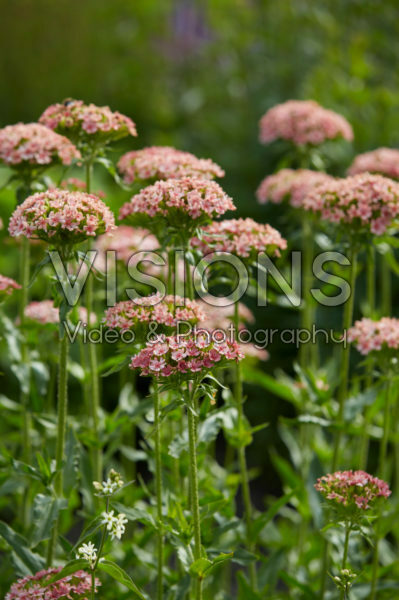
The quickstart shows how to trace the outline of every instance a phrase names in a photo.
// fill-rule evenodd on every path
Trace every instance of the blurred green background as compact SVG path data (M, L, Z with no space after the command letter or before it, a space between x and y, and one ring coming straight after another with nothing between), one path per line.
M227 171L223 186L232 195L241 215L268 221L279 227L284 235L289 224L281 218L281 210L257 205L254 193L261 179L275 169L281 157L277 146L263 147L258 143L258 120L269 107L290 98L312 98L347 117L355 129L354 153L384 145L399 145L399 72L396 67L399 48L399 7L396 1L338 0L334 2L236 0L0 0L0 125L34 121L49 104L71 97L109 106L133 118L140 136L120 147L119 151L151 144L169 144L204 157L211 157ZM291 408L260 389L248 385L248 414L253 422L272 421ZM272 308L258 313L259 325L289 327L296 323L296 315L290 311ZM258 464L265 444L276 436L275 427L259 434L249 452L250 462ZM276 348L265 368L271 373L277 365L290 370L294 352ZM128 197L126 192L116 190L111 180L102 174L101 186L117 195L109 200L115 207ZM13 205L12 196L3 193L0 215L7 220ZM4 251L1 258L2 272L15 275L16 267ZM270 476L263 475L259 481L259 497L270 488ZM343 173L351 158L350 148L335 171ZM263 466L267 474L270 464L264 455Z

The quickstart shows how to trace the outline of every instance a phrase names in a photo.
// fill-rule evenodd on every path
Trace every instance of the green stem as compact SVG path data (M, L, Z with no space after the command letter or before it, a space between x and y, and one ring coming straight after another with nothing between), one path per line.
M383 434L380 446L378 472L380 477L383 479L386 477L386 460L388 443L390 431L390 400L392 381L392 376L388 373L386 384L385 395L384 411L383 430Z
M68 378L67 374L68 352L68 336L64 330L62 337L59 342L59 361L58 384L58 405L56 455L56 467L57 473L54 479L54 490L57 497L62 497L63 493L63 465L65 450L65 446L66 426L68 397L67 382ZM47 560L48 566L52 565L55 551L58 534L58 518L54 525L48 548Z
M99 387L98 366L96 345L89 341L89 363L90 373L91 395L91 415L94 439L98 442L100 437L99 434L99 414L100 400ZM93 311L93 288L94 282L92 273L90 273L87 279L86 288L86 305L88 316L88 326L90 326L90 316ZM102 481L102 457L101 448L95 447L93 451L93 476L96 481ZM91 187L93 167L93 162L94 156L90 156L86 161L86 189L87 193L91 193ZM89 242L89 250L91 247L91 242Z
M379 536L377 531L373 554L372 573L371 589L370 596L370 600L375 600L376 596L376 592L378 579L379 552Z
M310 221L308 216L304 214L302 222L302 243L303 265L303 299L304 305L301 314L301 329L311 334L315 319L314 310L311 293L313 278L312 264L314 252L314 234L312 230ZM317 356L315 344L311 341L306 343L302 343L300 350L300 364L303 369L309 367L309 364L315 362Z
M392 309L392 280L391 269L387 259L385 255L381 255L381 262L380 266L381 272L381 311L383 316L387 316L391 315Z
M162 471L161 448L161 434L160 411L160 405L158 389L158 383L154 377L153 382L154 389L153 394L154 422L155 436L155 481L158 525L157 542L157 600L162 600L163 594L163 562L164 544L162 502Z
M186 256L186 254L190 249L189 244L188 242L185 248L184 262L185 268L185 289L187 289L187 293L186 295L188 299L192 300L194 297L194 293L192 276L189 263Z
M342 565L341 568L342 570L346 568L347 556L348 558L349 539L351 530L350 526L346 525L345 532L344 552L343 553ZM344 600L346 595L346 593L345 589L342 589L340 595L340 600Z
M246 526L246 534L248 550L255 553L255 545L252 540L252 534L251 530L252 520L252 505L250 491L249 478L246 457L245 447L244 443L240 440L238 451L238 457L241 479L241 485L242 497L244 508L244 515ZM241 368L240 362L235 362L235 379L234 394L237 411L237 425L240 436L244 428L243 397L243 392ZM251 562L249 568L250 583L253 590L256 591L257 587L256 566L254 562ZM239 323L239 304L237 301L234 306L234 327L236 339L238 335Z
M92 569L91 571L91 600L94 600L95 598L95 573Z
M345 402L347 396L349 379L350 353L350 346L345 339L341 354L340 379L340 385L338 391L338 402L339 406L338 410L337 421L339 428L336 433L334 447L332 465L332 471L334 472L338 466L339 460L340 445L342 440L343 433L342 429L344 424L343 422ZM357 253L355 249L351 247L350 258L350 296L345 305L343 320L343 331L345 336L352 323L354 306L357 263Z
M188 388L188 406L187 410L188 422L189 450L190 464L190 483L192 512L194 535L194 559L198 561L201 557L201 530L199 504L198 468L197 463L196 434L196 429L198 417L195 411L195 404L194 399L197 387L193 384L192 392ZM196 600L202 600L202 578L198 577L196 581L195 596Z
M375 310L375 268L376 260L375 251L374 247L370 245L367 250L367 263L366 268L367 292L367 304L369 316L372 317Z
M21 404L23 412L23 462L30 464L31 460L31 444L30 440L31 418L29 403L30 376L28 347L26 341L26 333L24 330L25 320L25 309L28 303L30 268L30 244L28 238L22 237L21 245L20 270L20 278L21 290L19 306L19 316L22 333L21 346L21 364L27 367L28 371L25 382L28 389L21 389Z
M373 246L369 246L367 252L366 278L367 282L366 291L366 295L368 312L368 316L372 318L375 310L375 271L376 261L375 250ZM363 428L363 433L360 442L360 469L366 469L368 460L369 442L369 434L368 432L370 424L370 409L366 406ZM365 381L365 390L369 389L373 383L373 369L372 365L369 365Z

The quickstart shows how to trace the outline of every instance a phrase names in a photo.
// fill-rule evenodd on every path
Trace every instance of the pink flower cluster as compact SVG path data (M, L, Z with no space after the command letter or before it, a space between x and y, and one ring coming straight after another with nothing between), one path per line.
M27 318L38 322L44 325L47 324L59 324L59 309L54 306L54 302L51 300L44 300L42 301L34 301L28 304L25 308L24 313ZM87 309L84 307L78 307L78 317L83 323L87 323ZM96 322L96 317L95 313L91 313L91 323Z
M110 210L97 196L80 192L71 192L64 190L54 189L34 194L29 197L20 205L15 210L10 220L9 227L10 235L16 237L22 235L41 239L55 245L74 244L103 233L112 231L115 227L113 214Z
M87 188L86 183L78 178L71 177L67 179L60 182L59 188L64 189L71 191L81 191L85 192ZM100 190L95 192L95 195L102 199L106 198L105 197L105 193Z
M333 178L325 173L304 169L292 170L294 169L281 169L280 171L267 177L263 180L258 188L256 193L259 203L263 204L269 201L278 204L287 199L290 205L295 208L299 208L303 207L303 200L312 189L319 185L333 180Z
M17 289L21 289L21 286L15 281L11 278L1 275L0 276L0 300L5 298L6 296L10 296L13 292L13 291Z
M117 166L119 171L123 176L125 183L130 184L137 180L144 180L153 179L158 180L177 179L194 176L206 179L212 179L215 177L223 177L225 173L216 163L209 159L200 159L190 153L178 150L172 147L162 146L154 146L126 153L120 159Z
M171 179L164 181L158 181L154 184L145 188L120 208L119 218L123 219L135 214L143 214L151 217L162 216L175 225L177 215L187 215L192 219L197 220L204 216L211 218L222 215L228 210L236 210L231 199L216 182L202 179L198 177L186 177L181 179Z
M249 218L240 218L211 223L210 225L203 228L201 240L197 237L193 238L191 242L193 247L198 248L202 253L206 254L216 251L230 253L234 254L243 258L249 258L259 252L265 252L271 255L279 256L279 249L283 250L287 248L287 243L276 229L267 224L259 224Z
M137 135L135 124L131 119L118 112L112 112L108 106L99 107L93 104L85 104L80 100L71 100L49 106L40 117L39 122L51 129L69 136L92 137L98 133L97 137L105 143L114 140L119 139L128 135L135 136Z
M106 310L104 320L105 324L110 328L124 330L135 328L140 324L153 322L168 327L176 327L177 323L184 321L195 324L204 318L204 314L200 306L196 301L183 298L178 296L168 295L163 297L159 292L150 296L127 301L120 302Z
M39 572L32 576L27 576L14 583L5 597L5 600L84 600L90 597L91 587L91 575L82 570L76 572L51 584L46 585L50 578L59 572L62 568L51 568ZM101 584L97 578L94 583L97 589Z
M322 477L318 479L314 487L328 500L348 508L356 508L364 510L372 507L376 500L381 497L389 498L391 491L387 483L361 470L355 471L339 471Z
M322 218L334 223L348 227L352 232L363 233L383 234L390 225L392 221L399 213L399 183L379 175L372 175L365 173L341 179L336 179L311 190L304 200L304 208L319 213Z
M147 230L140 228L135 228L125 225L120 225L114 230L112 234L103 234L96 239L95 247L101 254L111 250L116 252L116 259L125 263L127 263L132 255L139 251L150 251L158 249L159 244L154 236ZM102 260L105 264L105 259Z
M290 100L272 107L260 120L260 141L265 144L278 139L288 140L297 145L307 144L314 145L319 145L327 140L331 140L342 137L350 142L353 138L353 131L351 126L344 117L330 110L325 109L316 102L311 100L302 101Z
M384 317L377 321L368 318L364 318L356 322L347 332L347 339L349 343L354 343L357 349L361 354L366 355L374 351L379 351L384 347L396 350L399 348L399 319L388 317Z
M375 173L380 174L395 179L399 179L399 150L383 147L372 151L360 154L361 155L356 156L352 164L348 170L349 175L353 175L366 172Z
M65 137L53 132L46 127L36 123L24 124L20 123L13 125L7 126L0 130L0 161L11 167L47 166L52 163L61 163L65 165L70 165L73 159L80 157L80 153L74 145Z
M172 336L168 337L160 336L157 343L148 342L145 348L131 358L130 368L140 370L142 376L149 375L156 377L169 377L177 374L184 378L191 379L215 367L224 366L228 361L241 360L244 356L237 343L228 341L221 343L210 340L209 336L201 334L197 335L191 335L183 336Z

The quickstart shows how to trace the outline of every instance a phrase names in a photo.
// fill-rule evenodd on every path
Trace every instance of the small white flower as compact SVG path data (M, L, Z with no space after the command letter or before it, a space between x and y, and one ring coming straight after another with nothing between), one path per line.
M125 525L128 521L125 514L123 513L119 513L115 519L115 521L114 525L112 529L111 538L112 539L116 538L120 540L125 531L126 530Z
M89 562L91 567L93 567L97 559L97 550L93 543L89 542L81 545L77 551L76 558L80 559L84 559Z
M109 512L104 512L103 511L102 516L103 517L101 523L106 526L108 531L109 531L113 530L114 526L115 525L117 521L117 517L114 516L114 512L113 510Z

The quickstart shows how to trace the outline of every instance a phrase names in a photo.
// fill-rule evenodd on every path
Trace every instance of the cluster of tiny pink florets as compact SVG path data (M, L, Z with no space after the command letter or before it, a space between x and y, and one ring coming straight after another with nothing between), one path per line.
M365 510L372 507L376 500L381 497L389 498L391 491L387 483L361 470L355 471L339 471L322 477L317 480L315 487L326 499L343 506L347 508L352 508L356 507L360 509Z
M51 129L69 136L76 134L91 137L96 134L100 134L102 139L118 139L127 135L136 136L137 132L134 122L129 118L118 112L114 112L107 106L100 107L93 104L86 105L80 100L72 100L49 106L40 117L39 122Z
M399 214L399 183L382 176L365 173L341 179L336 179L311 190L304 200L304 208L319 213L323 219L349 227L352 231L382 235L391 224L393 219Z
M150 217L162 216L173 220L177 213L183 213L195 220L205 216L212 218L222 215L228 210L236 210L231 199L216 182L194 177L186 177L181 179L171 179L164 181L158 181L154 184L143 189L128 202L121 207L119 218L123 219L135 214L144 214Z
M172 147L162 146L153 146L124 154L119 161L117 166L119 171L123 176L125 183L130 184L137 180L143 180L154 179L159 180L176 179L193 176L208 179L212 179L216 177L223 177L225 173L216 163L209 159L200 159L190 153L178 150Z
M50 578L59 572L62 568L52 568L38 572L34 575L24 577L13 584L5 597L5 600L84 600L89 598L91 590L91 575L82 570L80 570L57 581L51 584L46 585ZM97 588L101 585L98 579L95 579L95 587Z
M379 351L384 347L396 350L399 348L399 319L388 317L384 317L377 321L368 318L364 318L356 322L347 332L347 338L348 342L354 343L357 349L361 354L366 355L374 351Z
M36 321L44 325L47 324L59 324L59 309L54 304L53 300L44 300L42 301L33 301L26 306L24 312L26 318ZM87 309L84 307L78 307L78 314L79 318L83 323L87 323ZM96 317L95 313L91 313L91 322L96 322Z
M148 342L145 348L131 358L130 368L140 370L141 375L151 375L157 377L168 377L178 374L186 378L190 379L215 367L222 366L228 361L237 361L242 359L244 355L236 342L227 341L221 343L211 340L209 335L200 334L196 335L159 337L157 342Z
M70 165L73 159L81 157L76 147L65 137L54 132L42 125L35 123L26 124L20 123L19 124L7 126L0 130L0 161L11 167L47 166L53 163L61 163L65 165Z
M139 298L132 300L119 302L114 306L107 309L105 313L104 321L107 326L114 329L127 330L135 327L141 323L154 323L168 327L175 327L178 322L187 322L191 324L195 324L204 318L204 313L199 304L195 301L171 295L163 296L158 293L147 297Z
M395 179L399 179L399 150L395 149L382 147L372 151L360 154L356 156L352 164L348 170L348 175L355 175L361 173L367 172L379 174Z
M321 184L331 181L333 178L325 173L304 169L292 170L294 169L282 169L276 173L267 177L263 180L258 188L256 193L259 203L263 204L267 202L280 203L285 200L288 200L290 205L295 208L299 208L303 207L303 200L312 189Z
M192 239L191 244L205 254L216 251L231 253L244 258L248 258L253 256L259 252L265 252L268 254L278 256L280 250L286 249L287 243L277 230L267 224L260 224L249 218L244 219L240 218L215 222L203 228L201 238L196 237Z
M147 230L140 228L136 228L125 225L120 225L110 234L103 234L96 240L95 247L101 254L107 251L115 251L117 260L127 263L133 254L139 251L148 251L155 250L160 246L155 237Z
M8 296L12 294L14 290L19 289L21 289L21 286L15 281L11 278L1 275L0 276L0 297Z
M266 112L260 122L260 142L268 143L278 139L288 140L297 145L307 144L314 145L319 145L327 140L331 140L342 137L350 142L353 138L352 127L344 117L330 110L325 109L316 102L311 100L303 101L291 100L275 106Z
M38 238L55 244L73 244L106 232L112 231L114 227L114 218L111 211L97 196L80 192L73 192L57 189L53 189L45 192L37 193L29 197L20 205L15 210L10 220L9 229L10 234L15 237L22 235L28 237Z

